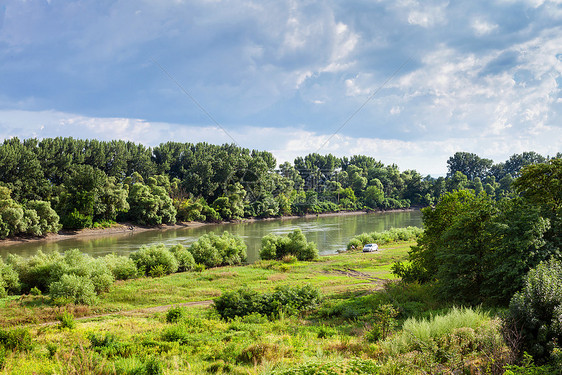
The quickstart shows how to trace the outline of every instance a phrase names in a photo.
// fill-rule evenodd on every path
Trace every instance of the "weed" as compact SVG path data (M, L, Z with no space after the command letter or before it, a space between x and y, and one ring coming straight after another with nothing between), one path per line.
M62 329L65 328L71 329L75 328L76 323L72 314L66 311L62 312L64 313L58 314L56 318L60 323L59 327Z
M171 323L176 323L182 319L186 314L185 307L176 306L172 307L167 311L166 316L166 322Z

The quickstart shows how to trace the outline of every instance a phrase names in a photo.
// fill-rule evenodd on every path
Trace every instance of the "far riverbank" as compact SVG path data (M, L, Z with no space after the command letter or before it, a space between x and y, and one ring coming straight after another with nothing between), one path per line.
M247 223L267 221L288 220L303 218L326 217L357 215L364 215L369 213L398 212L416 211L416 208L407 209L383 211L346 211L315 214L309 214L301 216L294 215L269 218L251 218L234 221L217 223L195 222L180 222L175 224L155 226L142 226L129 223L118 223L106 228L87 228L79 230L62 230L57 233L50 233L45 236L13 237L0 240L0 247L6 247L28 243L53 242L69 239L84 239L145 232L150 231L164 231L178 229L196 228L204 226L210 226L231 223Z

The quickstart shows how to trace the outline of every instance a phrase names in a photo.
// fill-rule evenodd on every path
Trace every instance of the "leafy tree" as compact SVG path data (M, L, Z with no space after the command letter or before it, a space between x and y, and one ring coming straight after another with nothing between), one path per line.
M462 152L458 152L447 160L448 170L447 177L453 177L456 172L460 172L466 176L470 181L477 177L484 178L487 174L493 163L493 160L481 158L474 153Z

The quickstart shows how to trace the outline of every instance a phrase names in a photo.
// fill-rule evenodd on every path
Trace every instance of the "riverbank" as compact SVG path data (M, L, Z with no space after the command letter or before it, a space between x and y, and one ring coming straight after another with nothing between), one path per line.
M7 238L0 241L0 247L7 247L27 243L54 242L69 239L83 239L145 232L148 231L161 231L188 228L195 228L203 226L231 223L248 223L264 221L283 220L288 220L302 218L327 217L355 215L364 215L369 213L413 211L417 209L404 209L402 210L380 211L346 211L315 214L311 214L300 216L295 215L270 218L252 218L235 221L216 223L194 222L180 222L175 224L169 225L152 226L152 227L136 225L131 223L119 223L107 228L87 228L79 230L63 230L56 233L50 233L46 236L36 237L32 236Z

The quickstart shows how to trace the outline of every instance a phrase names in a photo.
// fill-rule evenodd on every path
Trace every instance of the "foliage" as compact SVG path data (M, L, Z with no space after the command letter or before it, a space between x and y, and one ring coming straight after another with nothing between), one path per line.
M165 318L166 322L171 323L176 323L186 316L186 313L185 308L178 306L174 306L169 309L166 313L166 317Z
M547 262L542 262L535 268L530 270L524 280L524 285L522 290L514 295L509 306L509 317L513 325L521 330L524 340L523 348L537 360L543 360L549 357L562 341L562 324L560 320L562 311L562 265L559 261L551 260Z
M9 350L28 351L32 349L33 344L31 334L27 328L3 329L0 328L0 348L5 348Z
M193 256L186 247L180 244L175 244L177 245L172 246L169 250L174 256L178 262L178 272L188 271L192 270L195 266L195 261Z
M44 253L40 250L34 256L27 258L11 254L7 258L7 263L11 265L18 275L21 283L21 288L23 292L28 292L34 287L43 292L49 291L52 284L61 280L63 275L75 275L88 279L93 286L96 293L107 292L113 283L114 278L111 272L103 258L95 259L86 254L81 253L78 249L73 249L61 254L57 252Z
M266 260L275 259L280 260L289 255L297 256L297 259L303 261L316 259L318 255L318 251L315 243L307 241L305 236L299 228L298 228L284 237L270 233L262 238L262 246L260 250L260 258Z
M151 273L156 276L160 276L177 272L179 266L176 257L162 244L148 246L144 245L137 251L130 254L130 258L134 261L139 271L140 272L146 275L151 275Z
M98 300L95 289L94 283L89 279L83 276L79 276L72 274L63 274L59 281L54 282L49 285L49 293L53 302L62 303L66 302L70 303L79 304L91 305L95 304Z
M8 294L14 294L18 292L20 288L19 276L10 264L5 264L1 257L0 260L0 298L4 297Z
M242 238L225 231L221 236L211 233L203 235L194 243L190 246L189 251L193 256L195 263L204 265L207 267L214 267L226 265L235 265L240 264L246 261L246 251L247 247Z
M320 298L319 291L308 285L301 287L295 287L291 288L286 286L277 287L273 293L268 293L260 294L247 288L242 288L236 291L226 292L221 297L214 299L214 306L216 310L223 319L231 319L256 313L273 318L279 317L280 314L296 314L304 310L312 308L319 302Z
M66 328L71 329L75 328L76 323L72 314L66 311L65 311L55 317L57 318L57 319L60 323L60 328Z
M550 228L549 221L541 216L541 210L524 199L516 198L494 201L484 193L477 195L473 192L464 190L445 194L435 207L422 209L425 231L418 240L418 244L410 250L408 263L399 263L393 266L394 273L405 281L436 282L441 298L474 305L484 302L492 304L507 304L512 294L521 287L523 277L529 269L558 252L546 237Z
M304 364L293 366L292 368L281 370L276 370L271 373L271 375L357 375L378 374L380 371L380 366L376 361L369 359L352 358L352 359L339 360L335 361L311 361Z
M125 280L135 278L138 276L138 270L135 261L129 257L123 256L118 256L114 254L109 254L101 259L105 265L111 272L116 280Z

